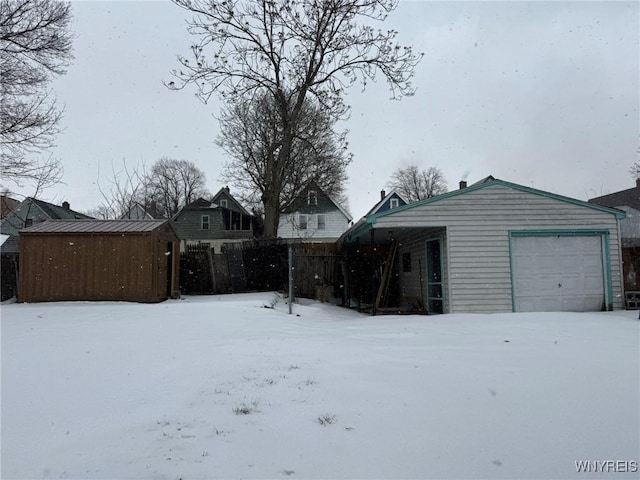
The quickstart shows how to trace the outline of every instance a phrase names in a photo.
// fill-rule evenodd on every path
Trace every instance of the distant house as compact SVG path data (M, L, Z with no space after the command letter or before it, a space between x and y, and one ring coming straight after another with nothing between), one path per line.
M288 208L281 214L278 229L278 237L290 240L295 239L310 242L336 242L349 227L352 217L337 201L323 191L313 180L303 188Z
M590 198L589 203L623 210L626 214L626 218L620 221L625 291L630 292L640 292L640 179L636 179L636 187L591 199Z
M92 217L70 209L69 202L63 202L61 206L56 205L30 197L28 197L14 210L5 217L0 224L0 233L13 236L17 234L22 229L47 220L58 219L68 220L81 219L91 219Z
M380 201L369 210L365 215L365 217L373 214L380 213L396 208L406 205L408 202L398 193L395 190L388 193L385 192L385 190L381 190L380 195Z
M417 304L429 313L476 313L546 311L596 311L622 308L622 266L620 260L619 221L626 215L621 211L488 177L470 186L461 181L460 189L401 207L373 214L347 232L341 239L346 247L388 251L383 276L374 264L367 275L347 279L349 304L353 304L353 295L369 285L367 304L394 307ZM346 272L352 271L348 263Z
M211 200L200 198L183 208L173 217L172 221L181 243L181 251L189 244L208 244L216 253L220 252L223 245L230 243L237 243L254 238L253 227L254 219L230 193L229 188L225 187L218 192Z
M179 295L179 254L178 239L168 220L52 220L36 224L21 231L18 302L66 301L116 301L157 302Z
M372 215L384 212L407 205L408 203L400 194L395 191L392 191L386 194L385 190L380 190L380 199L362 218L343 233L338 242L342 243L346 236L366 222L366 219Z
M163 214L159 212L156 206L155 202L151 202L149 205L145 206L138 202L134 202L130 207L119 219L143 220L160 219L165 218Z
M20 205L19 201L5 195L0 195L0 220L4 218L11 213Z

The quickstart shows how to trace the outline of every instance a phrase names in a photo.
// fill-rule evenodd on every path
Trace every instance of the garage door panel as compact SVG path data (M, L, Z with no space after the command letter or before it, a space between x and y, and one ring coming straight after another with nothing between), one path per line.
M604 273L601 236L570 236L555 235L549 236L513 237L512 242L512 274L515 311L600 311L604 303Z

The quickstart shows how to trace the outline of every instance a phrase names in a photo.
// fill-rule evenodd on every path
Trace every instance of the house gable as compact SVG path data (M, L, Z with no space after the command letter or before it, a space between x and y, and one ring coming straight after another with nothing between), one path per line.
M316 183L312 181L307 184L297 195L289 207L284 209L283 213L287 214L296 213L309 215L326 213L334 211L340 212L349 222L353 219L350 215L337 201L323 191Z
M230 194L230 191L228 187L224 187L212 197L211 202L216 204L224 208L227 208L234 211L240 212L246 215L250 215L248 211L236 200L234 196Z
M278 237L289 239L305 239L309 241L332 242L339 238L348 228L352 217L332 197L328 195L314 182L310 182L301 190L292 203L279 217Z
M373 207L370 211L365 214L365 217L378 213L380 213L407 205L408 203L400 194L395 191L393 191L383 196L385 197ZM397 201L397 206L392 206L391 204L393 200Z

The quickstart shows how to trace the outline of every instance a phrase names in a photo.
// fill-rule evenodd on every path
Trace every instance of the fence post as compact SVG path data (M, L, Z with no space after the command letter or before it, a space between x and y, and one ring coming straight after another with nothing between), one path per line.
M213 253L212 248L207 248L207 255L209 263L210 273L210 274L212 281L212 287L213 293L219 293L218 290L216 277L215 272L213 257Z
M288 254L289 276L289 314L292 314L293 292L293 247L291 243L289 243L288 248Z

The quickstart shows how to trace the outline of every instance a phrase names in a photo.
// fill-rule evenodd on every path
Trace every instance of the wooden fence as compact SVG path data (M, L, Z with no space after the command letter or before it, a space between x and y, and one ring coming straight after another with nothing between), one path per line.
M0 281L1 291L0 301L4 301L16 296L18 289L18 254L4 254L0 257L1 259L0 271L1 279Z
M221 253L214 254L207 245L190 245L181 253L180 288L183 294L234 293L253 291L288 291L288 245L280 241L260 242L227 243ZM337 297L341 297L340 288L343 283L342 255L335 244L294 244L294 294L298 297L314 298L324 301L331 301Z

